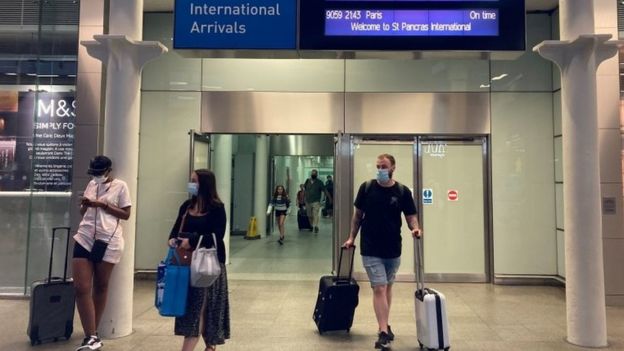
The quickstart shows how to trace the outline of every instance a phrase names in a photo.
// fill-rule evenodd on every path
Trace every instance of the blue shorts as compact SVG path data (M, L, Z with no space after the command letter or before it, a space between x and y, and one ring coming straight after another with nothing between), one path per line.
M400 257L388 259L370 256L362 256L362 260L372 287L383 285L389 285L393 283L400 264Z

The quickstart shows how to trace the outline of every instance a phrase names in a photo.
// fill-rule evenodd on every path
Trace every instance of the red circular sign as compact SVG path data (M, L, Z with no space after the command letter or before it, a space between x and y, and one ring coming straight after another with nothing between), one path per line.
M458 194L457 190L448 190L447 194L449 202L450 201L457 201L458 199Z

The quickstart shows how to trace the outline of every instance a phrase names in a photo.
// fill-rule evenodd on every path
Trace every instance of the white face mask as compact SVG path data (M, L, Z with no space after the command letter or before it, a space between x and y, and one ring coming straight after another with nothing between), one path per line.
M92 179L96 184L101 184L105 183L108 177L105 175L101 175L103 176L93 176Z

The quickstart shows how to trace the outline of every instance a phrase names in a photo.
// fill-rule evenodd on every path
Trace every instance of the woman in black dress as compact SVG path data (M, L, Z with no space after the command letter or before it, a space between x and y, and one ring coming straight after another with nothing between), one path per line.
M185 316L175 318L175 335L185 336L181 351L192 351L198 343L200 332L206 345L205 351L216 351L216 345L224 344L230 336L229 302L225 261L225 252L224 239L226 224L226 215L224 206L217 194L215 175L210 170L201 169L194 171L187 189L193 197L181 205L178 216L169 236L169 244L172 248L177 245L186 249L196 248L200 237L203 236L200 246L209 248L214 246L212 233L216 234L218 258L221 264L221 274L214 284L206 288L189 287Z

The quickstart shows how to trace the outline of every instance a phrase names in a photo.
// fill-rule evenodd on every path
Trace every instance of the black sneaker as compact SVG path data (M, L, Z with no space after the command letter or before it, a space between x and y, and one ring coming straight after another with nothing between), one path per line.
M390 325L388 325L387 327L388 331L388 334L387 332L390 341L394 341L395 337L395 336L392 331Z
M76 351L98 350L102 348L103 344L100 338L96 335L92 335L92 336L85 338L82 343L81 346L76 349Z
M375 343L375 348L378 349L385 349L390 347L391 341L390 337L389 337L388 333L384 332L379 332L378 337L378 339Z
M284 239L283 238L279 238L278 241L279 244L282 245L283 245L283 241Z
M319 232L319 228L318 227L314 227L314 233L318 233Z

